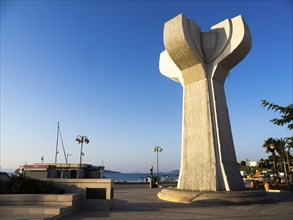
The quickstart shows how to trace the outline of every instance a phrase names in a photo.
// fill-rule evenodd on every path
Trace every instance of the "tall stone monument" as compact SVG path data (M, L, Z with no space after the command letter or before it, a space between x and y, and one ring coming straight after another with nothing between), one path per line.
M231 19L227 19L213 26L210 32L201 32L200 27L195 23L181 14L165 23L164 30L164 41L165 49L160 56L160 72L164 75L173 80L180 83L183 87L182 141L180 174L177 188L184 190L207 191L213 192L220 191L236 191L245 189L239 170L236 159L224 89L225 80L232 68L236 65L247 55L251 48L252 43L250 31L242 17L238 16Z

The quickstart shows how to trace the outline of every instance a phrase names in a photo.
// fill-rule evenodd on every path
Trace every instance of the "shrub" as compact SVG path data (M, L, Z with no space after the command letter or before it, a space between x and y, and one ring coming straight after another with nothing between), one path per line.
M8 187L9 189L7 193L18 194L62 194L64 193L64 189L62 189L53 185L52 183L48 183L40 180L28 178L26 177L12 177Z

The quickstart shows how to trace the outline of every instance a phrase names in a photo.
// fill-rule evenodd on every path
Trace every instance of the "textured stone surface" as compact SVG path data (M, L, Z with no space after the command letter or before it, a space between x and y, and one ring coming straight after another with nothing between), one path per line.
M158 196L160 199L174 202L191 204L190 203L202 202L210 204L212 203L223 204L241 204L245 205L250 204L267 203L272 202L272 198L263 190L236 191L230 192L206 192L200 191L202 192L175 190L171 188L166 188L159 192Z
M80 203L80 194L63 194L59 195L55 194L4 194L0 196L0 219L52 219L56 219L65 215L69 214L77 209Z
M81 196L81 208L83 209L100 210L107 209L111 209L112 207L112 200L114 196L114 181L111 179L74 179L46 178L48 179L43 179L41 180L51 182L55 185L61 188L65 189L66 192L71 193L79 193ZM86 199L86 192L88 188L93 189L105 189L106 193L106 198L104 199Z
M83 199L84 199L86 195L86 188L93 188L106 189L106 199L110 201L113 197L112 192L113 194L112 190L114 186L114 181L111 179L70 179L50 178L44 178L40 180L42 180L48 182L50 182L59 187L64 189L68 193L80 193Z
M182 189L206 191L226 191L241 190L245 188L238 169L231 130L224 88L225 79L229 75L229 71L245 57L251 48L251 36L249 30L242 17L238 16L232 19L227 19L213 26L210 32L202 33L199 26L189 19L180 14L166 23L164 27L164 44L166 50L161 53L160 58L160 70L162 74L175 81L180 82L183 87L182 143L181 158L181 165L179 179L177 188Z

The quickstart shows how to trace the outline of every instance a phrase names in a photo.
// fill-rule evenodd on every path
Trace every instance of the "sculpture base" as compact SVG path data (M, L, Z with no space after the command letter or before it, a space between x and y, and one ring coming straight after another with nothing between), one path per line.
M205 192L181 190L176 188L167 188L160 191L157 195L159 199L172 202L183 203L188 203L186 204L195 203L209 203L232 204L248 204L267 203L273 201L264 190L256 190L236 191L232 191L228 192L224 191L214 192Z

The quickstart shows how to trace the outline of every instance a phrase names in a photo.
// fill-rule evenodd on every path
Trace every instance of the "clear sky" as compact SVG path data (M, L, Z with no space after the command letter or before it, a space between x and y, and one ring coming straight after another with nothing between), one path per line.
M245 159L256 160L267 157L262 146L264 140L270 137L286 137L293 134L285 127L281 127L271 124L269 120L278 115L259 106L262 99L282 105L292 104L292 1L52 1L1 1L1 169L14 169L20 165L41 162L41 158L44 154L44 162L54 162L56 142L57 123L59 120L66 153L73 154L69 158L69 162L79 162L80 146L74 142L77 135L86 135L91 142L84 146L84 162L99 165L104 161L105 168L125 172L148 172L151 164L156 165L156 154L152 151L154 146L161 146L164 150L159 154L160 170L164 172L180 168L182 100L182 86L161 75L159 71L159 54L164 50L163 39L163 29L164 23L181 13L195 21L203 31L209 31L210 27L228 18L242 15L250 29L253 41L252 49L246 58L232 70L225 84L225 88L237 158L238 162ZM61 146L59 146L58 162L65 162Z

